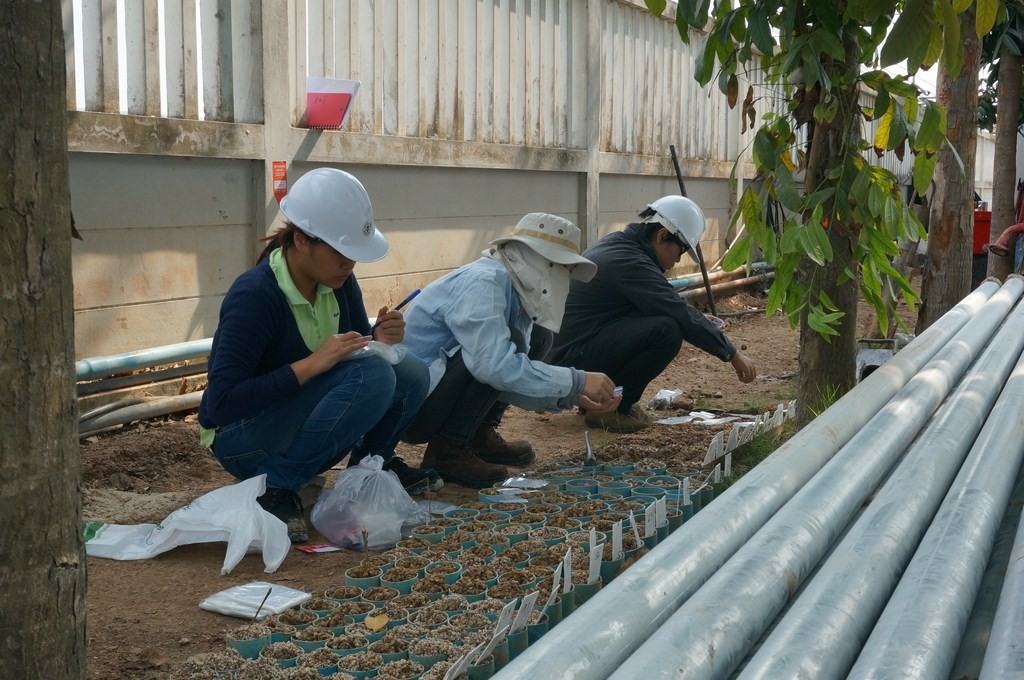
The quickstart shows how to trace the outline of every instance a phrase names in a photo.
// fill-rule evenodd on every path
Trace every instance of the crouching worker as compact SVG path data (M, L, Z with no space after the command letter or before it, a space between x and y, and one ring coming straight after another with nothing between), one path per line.
M479 489L508 477L507 465L525 466L536 457L529 442L505 442L495 429L508 403L532 410L558 410L580 405L595 413L613 410L618 403L614 384L606 375L546 364L540 360L550 347L551 332L559 330L570 279L590 280L597 267L579 254L580 229L564 218L542 213L525 215L510 236L493 241L483 257L448 274L427 286L411 305L407 315L406 348L429 364L432 392L403 439L411 443L428 443L422 465L438 471L443 479Z
M698 243L705 229L705 215L693 200L679 196L668 196L655 201L641 215L645 222L629 224L624 231L607 235L582 254L598 265L597 275L588 281L574 280L571 285L562 326L554 342L553 363L606 373L623 389L622 401L614 412L602 414L587 411L585 425L621 433L639 431L649 422L636 405L649 383L662 372L677 355L684 340L732 365L740 381L747 383L757 377L753 360L735 349L731 342L711 321L680 297L664 275L687 252Z
M383 308L378 312L378 325L371 329L353 268L356 263L378 261L388 253L387 241L374 224L371 203L358 179L342 170L319 168L301 177L280 204L287 223L276 235L255 267L239 276L225 296L209 359L208 385L198 411L202 443L211 449L223 468L240 480L266 473L266 491L257 502L287 524L292 543L309 540L298 489L351 453L352 462L373 454L381 455L411 494L424 491L431 482L427 474L408 467L394 455L394 447L426 397L429 376L424 363L410 354L395 365L365 349L372 339L390 346L403 340L405 324L402 314Z

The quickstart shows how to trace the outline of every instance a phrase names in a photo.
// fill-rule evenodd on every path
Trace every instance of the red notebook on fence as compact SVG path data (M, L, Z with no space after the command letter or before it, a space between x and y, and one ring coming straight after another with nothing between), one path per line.
M351 102L359 88L360 81L350 80L309 77L307 81L307 98L306 123L308 128L325 129L339 129L346 121L349 114Z

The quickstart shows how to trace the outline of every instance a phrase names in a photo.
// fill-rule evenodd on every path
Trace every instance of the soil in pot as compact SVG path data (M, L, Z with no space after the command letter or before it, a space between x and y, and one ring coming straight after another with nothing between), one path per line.
M364 651L340 657L338 663L339 670L364 672L373 670L380 667L383 661L382 657L378 653L367 651Z
M424 670L423 665L406 659L402 659L386 663L381 667L376 676L377 678L389 680L409 680L420 677Z

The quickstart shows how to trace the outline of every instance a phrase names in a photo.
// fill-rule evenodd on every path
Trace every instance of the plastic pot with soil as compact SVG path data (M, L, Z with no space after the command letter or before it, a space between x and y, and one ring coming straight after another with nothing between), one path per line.
M225 635L227 647L234 650L244 659L254 659L258 658L260 650L272 643L272 631L271 627L258 623L252 623L247 625L226 631Z

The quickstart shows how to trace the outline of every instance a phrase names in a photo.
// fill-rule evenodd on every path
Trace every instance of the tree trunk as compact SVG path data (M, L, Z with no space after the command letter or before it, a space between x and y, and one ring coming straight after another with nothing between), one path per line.
M0 2L0 130L0 302L0 540L0 678L83 678L85 674L85 566L80 515L80 464L76 430L71 269L71 231L66 138L65 64L61 2L53 0L42 2Z
M819 293L826 293L838 310L845 313L837 329L839 334L828 340L808 326L808 308L801 313L799 363L797 391L797 420L800 425L808 422L851 388L855 380L855 366L857 315L857 284L855 280L838 283L844 272L854 270L853 249L856 239L847 226L833 221L827 229L833 252L833 259L822 268L808 261L805 270L811 273L806 283L812 301L817 301ZM861 136L861 117L853 113L859 111L856 86L835 94L843 100L832 122L816 121L805 178L808 193L815 191L831 180L826 179L832 170L842 164L844 155L852 152ZM835 64L835 71L855 71L859 62L859 45L852 31L845 36L846 64Z
M803 424L813 419L854 386L855 378L857 313L857 288L855 280L840 285L836 283L844 271L855 267L851 240L840 235L833 226L828 230L835 257L824 267L815 267L814 279L809 282L809 288L815 294L822 291L826 292L838 309L846 313L837 329L839 334L828 341L808 326L806 309L801 315L797 394L797 423Z
M941 148L935 175L935 192L931 202L928 247L923 269L922 296L916 332L921 333L968 294L970 289L974 200L974 173L976 150L980 42L975 31L975 11L972 7L960 15L964 62L960 75L953 79L944 67L939 69L937 101L947 110L947 137L960 156L965 169L964 176L946 144Z
M1020 55L1015 55L1003 48L1000 58L997 92L997 118L994 160L992 217L989 242L995 242L1005 229L1018 222L1015 207L1016 175L1016 157L1022 75L1022 60ZM1013 256L998 256L990 252L987 261L987 274L1003 281L1012 272Z

